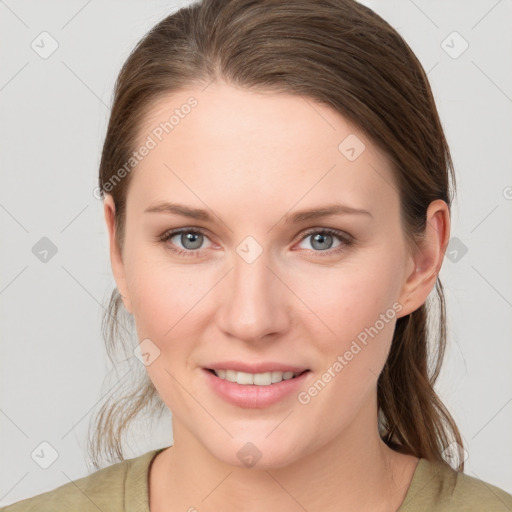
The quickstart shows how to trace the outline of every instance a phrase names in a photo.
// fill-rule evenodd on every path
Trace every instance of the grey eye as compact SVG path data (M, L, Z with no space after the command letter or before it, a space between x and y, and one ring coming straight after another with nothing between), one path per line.
M184 231L175 235L170 238L171 242L173 238L179 237L179 241L184 249L192 250L196 250L200 248L203 243L204 239L204 235L200 233L192 231Z
M321 250L330 249L332 245L333 239L333 235L327 234L318 233L310 236L312 241L312 246L316 249Z
M336 239L341 240L340 236L338 235L331 234L327 232L318 230L318 231L307 235L302 239L301 244L310 240L310 246L313 248L307 247L301 247L310 250L314 250L318 252L326 251L336 247L332 242ZM338 245L342 245L342 242L338 242Z

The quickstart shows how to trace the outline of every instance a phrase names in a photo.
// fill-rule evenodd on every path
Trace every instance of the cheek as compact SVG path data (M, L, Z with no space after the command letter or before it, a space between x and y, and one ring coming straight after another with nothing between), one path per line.
M320 360L318 380L301 397L306 401L310 400L319 408L332 409L333 403L340 407L334 415L336 419L334 423L347 420L364 402L366 398L375 388L376 383L388 356L397 317L401 307L395 300L397 287L392 272L386 272L384 266L373 272L365 272L366 267L346 272L340 272L336 278L315 280L318 285L304 300L322 321L313 316L307 325L308 337L314 345Z
M373 248L353 257L348 257L338 265L324 266L305 261L280 270L283 281L290 284L289 298L285 296L281 307L287 307L297 321L297 329L308 332L304 337L323 354L342 353L349 348L352 340L357 339L364 344L365 340L391 339L394 321L391 309L397 295L399 272L397 263L398 255L389 248ZM173 351L186 348L184 343L173 344L172 340L194 338L198 331L210 321L214 321L218 304L214 304L208 294L224 272L212 265L171 263L163 248L144 248L143 244L132 244L126 254L125 265L128 289L135 319L139 340L146 338L152 339L161 347L173 345ZM383 325L379 318L387 312L388 321ZM218 300L218 289L212 295Z
M141 243L130 246L125 263L127 283L139 341L148 338L155 343L171 365L183 359L191 349L190 340L198 340L198 332L212 321L212 313L217 309L212 302L212 289L223 273L212 266L193 262L180 264L168 254L163 247L152 247ZM177 357L181 352L182 356Z
M139 268L132 269L134 278L130 282L129 287L134 316L140 333L147 337L162 341L174 337L176 332L183 334L195 314L194 307L208 289L207 282L196 274L166 265L147 265L141 264Z
M159 394L170 409L187 408L191 406L178 383L183 381L183 376L189 369L188 360L194 344L190 341L197 339L197 333L201 322L205 321L206 315L202 298L212 286L207 276L190 266L173 266L163 259L150 261L141 251L138 255L134 251L132 261L126 262L128 286L133 310L137 334L139 341L149 338L157 347L160 353L146 368L148 374Z
M338 349L376 323L385 336L389 336L389 319L393 320L397 317L393 305L398 295L398 273L395 263L396 259L390 257L386 259L380 258L378 262L363 258L342 264L337 268L318 268L307 273L297 273L295 278L289 276L297 295L308 305L312 312L303 315L302 319L310 318L308 323L313 333L314 327L319 334L319 327L324 335L319 339L318 335L312 339L325 340L326 346ZM378 320L387 313L387 321L384 327ZM338 340L337 344L333 346L332 340Z
M373 390L388 356L397 317L401 307L396 301L399 289L399 270L397 266L398 256L390 252L385 257L381 251L380 256L376 253L346 262L337 269L318 269L306 279L299 279L297 291L316 315L303 315L302 325L307 326L308 338L314 346L321 361L320 381L311 392L319 394L316 404L320 407L331 408L333 400L344 407L346 412L356 410L361 404L365 396ZM325 387L328 391L319 393Z

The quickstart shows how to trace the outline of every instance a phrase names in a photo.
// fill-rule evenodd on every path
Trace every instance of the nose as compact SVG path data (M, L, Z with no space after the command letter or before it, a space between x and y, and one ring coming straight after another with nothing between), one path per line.
M232 269L223 281L217 297L219 306L216 315L219 328L223 331L226 336L249 342L257 342L269 336L274 339L288 330L291 323L292 299L293 295L284 283L282 279L264 250L255 261L249 262L237 254L234 254Z

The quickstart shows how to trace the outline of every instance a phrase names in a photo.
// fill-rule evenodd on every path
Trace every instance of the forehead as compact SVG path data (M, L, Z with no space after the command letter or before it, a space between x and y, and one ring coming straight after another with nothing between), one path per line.
M198 199L207 197L212 204L245 202L247 209L274 206L288 211L299 200L302 208L311 203L342 200L355 207L366 207L371 196L374 209L388 209L398 201L398 195L389 163L386 158L361 131L333 109L310 98L283 93L250 90L237 88L222 82L214 82L204 89L192 87L161 98L152 105L141 124L137 147L148 145L153 146L136 166L128 195L136 196L140 202L188 197L192 206L203 207Z

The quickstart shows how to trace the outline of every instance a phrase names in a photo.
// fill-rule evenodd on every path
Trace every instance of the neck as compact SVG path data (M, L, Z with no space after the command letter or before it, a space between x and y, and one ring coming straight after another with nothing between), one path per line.
M181 423L173 419L174 445L157 456L153 465L150 489L151 512L182 510L203 510L244 511L277 510L287 511L308 510L338 511L346 510L394 512L398 509L405 496L418 461L416 457L400 454L388 448L378 434L376 415L372 407L365 410L374 412L374 422L363 409L357 418L338 436L322 446L310 448L307 453L286 466L262 469L231 466L218 459Z

